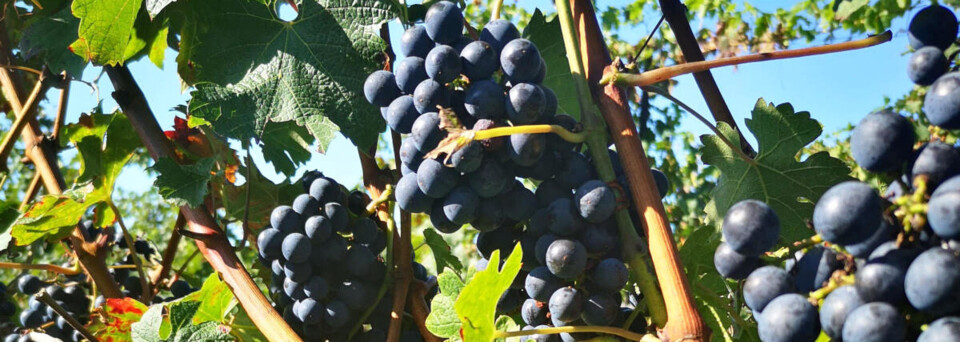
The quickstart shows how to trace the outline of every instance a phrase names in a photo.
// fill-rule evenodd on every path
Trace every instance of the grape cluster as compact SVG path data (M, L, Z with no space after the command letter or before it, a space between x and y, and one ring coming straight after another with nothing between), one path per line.
M498 312L506 314L520 312L527 329L546 326L589 325L622 325L633 309L621 309L621 291L629 275L620 253L617 225L612 216L622 203L617 201L615 193L627 185L616 151L609 151L619 180L611 185L597 179L589 157L575 144L553 135L523 133L471 142L452 153L426 158L448 134L441 122L456 122L475 130L534 124L556 124L574 132L583 129L571 115L557 113L557 96L542 83L548 69L535 44L525 39L511 22L499 19L488 22L475 41L463 35L463 16L453 3L441 1L428 8L424 26L412 26L403 34L400 49L406 57L395 64L393 73L379 70L368 76L364 87L366 99L380 108L391 130L405 135L399 150L401 177L394 196L401 210L428 215L433 226L442 233L453 233L468 224L478 231L475 244L482 259L476 268L484 269L492 253L498 249L505 257L518 242L524 250L521 275L498 302ZM659 170L652 170L663 197L668 185L666 178ZM556 339L558 335L534 335L536 342ZM643 331L645 320L634 320L634 330ZM584 336L559 335L564 341L581 340ZM532 190L519 180L525 179L538 185Z
M367 214L366 207L370 200L361 192L349 192L334 180L317 173L309 173L301 179L305 193L296 197L291 205L280 205L271 212L270 225L259 233L257 240L261 263L272 270L272 281L269 289L275 300L276 308L287 322L306 339L314 341L345 341L349 331L368 307L376 307L365 323L373 327L359 336L362 341L384 341L390 320L389 315L393 299L388 295L376 303L379 290L387 270L380 255L387 245L387 237L375 217Z
M858 165L869 171L891 175L896 179L882 196L868 184L857 181L842 182L828 189L816 203L811 223L817 234L808 247L789 257L782 267L764 264L759 256L776 245L779 234L779 224L772 209L762 202L747 200L730 207L722 224L723 242L715 253L715 265L722 276L743 280L743 300L757 318L759 335L762 341L815 341L822 332L832 339L848 341L960 341L960 216L960 152L956 147L937 140L926 142L914 150L917 136L909 119L891 111L883 110L866 115L851 134L851 152ZM910 45L917 50L910 60L909 77L920 86L931 85L924 102L924 113L931 123L947 129L960 128L960 74L946 72L948 63L942 51L957 39L957 19L951 11L936 4L918 12L909 25ZM927 323L926 330L917 329Z
M25 274L16 279L16 288L19 293L30 296L27 307L20 311L19 318L21 329L40 329L48 336L66 341L83 341L82 335L66 322L68 321L59 315L50 307L36 299L33 295L43 289L62 307L72 316L85 324L89 318L90 308L91 303L86 291L86 287L83 282L84 275L73 276L61 285L48 283L31 274ZM12 315L16 310L15 304L7 299L4 300L0 305L0 315L7 317ZM5 342L22 341L31 341L30 335L22 335L15 332L4 337ZM7 292L6 287L2 287L2 292Z

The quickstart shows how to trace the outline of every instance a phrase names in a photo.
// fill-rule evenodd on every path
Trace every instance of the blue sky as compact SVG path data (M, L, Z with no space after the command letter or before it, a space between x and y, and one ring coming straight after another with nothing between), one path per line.
M872 110L882 105L884 96L896 98L910 90L913 86L906 74L907 56L903 54L907 46L905 29L907 22L904 18L893 21L894 38L892 42L867 49L830 55L744 65L712 70L717 82L738 124L742 125L759 97L774 103L791 102L795 109L809 111L815 119L823 124L825 132L832 132L857 121ZM181 84L176 72L175 51L168 49L163 69L159 69L145 59L127 64L143 89L150 105L164 129L171 128L176 113L171 110L174 106L186 103L189 99L188 91L181 92ZM311 161L300 170L318 169L348 186L360 184L360 169L356 151L346 138L338 137L332 143L326 155L315 153ZM88 112L98 101L97 94L84 84L73 83L68 105L67 122L75 122L81 113ZM681 76L673 94L704 115L709 112L691 76ZM147 191L153 181L142 170L127 168L117 184L130 191ZM647 23L621 30L618 36L627 41L639 41L648 33L659 17L647 16ZM113 89L107 77L103 75L98 79L99 97L106 112L118 107L110 96ZM700 135L710 131L691 116L686 116L680 129ZM538 6L548 12L553 12L551 1L523 1L523 6L530 9ZM81 78L86 81L93 81L99 76L102 68L88 67ZM791 5L792 1L765 1L760 8L767 9ZM268 176L274 169L254 152L254 160ZM402 32L398 23L391 23L391 39L396 42ZM601 7L622 5L628 1L597 1ZM54 112L55 103L45 102L46 113ZM57 99L57 94L52 90L47 99ZM693 21L693 27L709 24ZM282 178L275 176L276 182Z

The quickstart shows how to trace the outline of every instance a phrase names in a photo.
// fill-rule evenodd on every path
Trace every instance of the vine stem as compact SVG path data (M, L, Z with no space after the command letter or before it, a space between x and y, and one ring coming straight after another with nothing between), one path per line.
M583 332L600 333L619 336L627 339L631 341L641 341L646 342L659 341L661 340L652 335L648 334L641 334L614 327L604 326L565 326L561 327L555 327L531 329L518 331L494 331L493 338L502 338L517 337L535 335L541 335L567 333L579 333Z
M686 63L656 69L638 74L626 73L611 73L604 76L600 81L601 86L612 82L622 86L647 86L682 75L709 70L720 67L758 62L803 57L840 52L866 48L890 41L893 35L889 30L881 34L854 41L793 50L775 51L720 59L708 61L702 61Z
M831 278L827 285L817 290L810 292L808 298L813 302L818 302L823 299L832 292L841 286L846 285L853 284L855 281L855 276L851 274L852 275L847 275L837 278Z
M638 135L636 126L628 108L626 93L624 89L609 85L602 87L595 83L590 83L592 92L618 151L619 157L629 184L635 207L641 217L656 277L663 295L667 318L665 325L659 325L662 339L670 340L709 341L711 331L700 315L694 303L689 283L679 257L671 229L666 217L661 199L650 170L650 165ZM583 0L570 0L579 11L575 16L579 22L580 49L585 52L585 77L590 80L599 80L605 72L611 72L611 59L594 12L592 2ZM561 28L567 26L561 20ZM574 31L570 28L564 30Z
M66 268L61 266L48 264L28 264L9 262L0 262L0 269L7 269L30 270L40 270L47 271L70 276L71 275L75 275L80 273L80 269L70 268Z
M494 0L493 5L491 11L491 20L496 20L500 18L500 15L502 10L503 0Z
M746 154L740 147L733 144L724 134L720 132L716 126L687 104L673 96L667 91L659 87L649 85L640 87L642 90L655 93L662 96L678 105L695 117L711 130L723 143L736 152L739 157L745 162L756 167L757 164L755 160L748 156Z
M179 244L182 236L180 233L180 229L182 229L186 223L182 213L178 213L178 214L174 228L169 238L161 260L161 268L152 278L152 282L154 285L154 294L158 293L161 285L168 276L171 269L173 261L179 250Z
M33 117L27 121L27 127L21 131L27 157L33 162L36 172L40 173L42 182L48 194L60 195L65 187L65 182L54 157L58 153L48 144L39 144L43 138L37 118ZM71 242L71 246L81 266L94 282L98 283L104 296L108 298L118 298L124 296L113 277L108 271L106 264L106 250L96 243L88 243L84 240L82 232L78 226L68 238ZM26 96L22 78L17 74L13 73L7 68L0 68L0 86L2 86L2 93L13 111L18 113L23 110ZM6 26L0 24L0 65L12 65L14 60Z
M366 215L373 215L377 210L379 206L385 203L389 202L393 195L394 188L391 184L387 184L384 190L377 199L368 204L366 208ZM390 232L394 231L391 228ZM392 219L391 222L387 222L392 224Z
M484 140L493 138L518 134L537 134L552 133L569 142L577 143L584 142L587 136L585 132L574 133L559 125L527 125L500 127L476 131L469 131L473 132L472 140Z
M600 116L595 105L591 102L586 78L584 71L577 38L569 3L565 1L555 1L560 22L568 61L578 95L582 121L588 134L586 141L595 167L601 179L606 182L614 181L616 177L607 150L607 139L604 134L604 121ZM648 269L649 249L638 234L628 213L619 209L615 214L623 247L624 258L630 267L631 278L638 283L647 300L648 311L656 325L663 326L667 320L667 312L662 292L656 285L656 275ZM652 184L652 177L647 170L648 175Z
M0 144L0 171L8 171L6 162L10 152L13 148L27 122L31 119L36 119L36 110L42 97L41 95L46 89L47 81L45 75L41 74L28 98L26 102L20 110L16 112L16 117L3 141Z
M118 223L123 232L124 239L129 248L128 249L134 260L141 283L141 300L145 303L149 303L153 293L150 281L143 269L143 264L141 259L136 254L134 241L127 228L123 220L122 214L117 206L113 202L110 198L107 202L116 217Z
M87 328L71 315L48 294L45 289L41 289L35 296L37 300L44 303L54 310L59 315L65 319L69 325L82 334L87 340L96 342L100 341Z
M179 208L187 223L185 231L196 237L194 242L211 267L220 274L252 321L268 340L276 342L281 341L301 341L300 337L290 327L273 307L253 280L238 257L223 231L206 207L192 208L188 204ZM104 66L105 71L110 78L115 90L112 95L125 114L152 158L158 160L163 157L175 158L179 162L170 141L166 138L146 100L142 91L127 68L123 66L116 67Z

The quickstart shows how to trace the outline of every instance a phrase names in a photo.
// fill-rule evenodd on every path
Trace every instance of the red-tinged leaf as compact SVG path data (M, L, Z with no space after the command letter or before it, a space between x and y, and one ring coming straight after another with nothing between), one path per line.
M91 321L88 325L88 329L102 341L106 342L117 341L131 341L131 325L139 321L146 311L148 307L132 298L109 298L103 306L95 309L91 315Z

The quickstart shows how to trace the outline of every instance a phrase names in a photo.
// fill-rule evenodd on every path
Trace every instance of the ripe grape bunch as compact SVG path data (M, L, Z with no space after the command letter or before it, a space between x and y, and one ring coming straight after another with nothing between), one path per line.
M386 248L387 238L375 216L367 213L366 207L370 201L362 192L357 191L349 193L337 182L318 173L309 173L301 179L305 193L296 197L291 205L280 205L271 212L270 226L263 229L257 236L261 263L272 270L272 280L269 290L275 300L276 308L287 322L307 341L346 341L351 329L355 327L367 309L373 307L372 313L362 322L372 327L358 335L360 341L382 341L386 339L393 299L387 294L377 301L387 270L385 263L379 256ZM420 337L416 328L406 331L403 336ZM424 281L425 270L419 276Z
M448 122L457 122L476 131L512 126L519 129L524 125L556 125L574 133L582 129L571 115L558 113L557 97L551 89L542 84L548 69L535 43L523 38L511 22L499 19L486 23L475 40L463 35L463 15L453 2L441 1L429 7L423 26L412 26L403 33L400 50L406 56L395 64L393 71L377 71L368 76L363 88L368 102L377 105L392 130L405 135L399 148L401 178L396 186L395 199L401 210L428 215L432 225L442 233L452 234L468 224L478 231L475 244L482 259L476 267L482 270L495 250L506 256L518 242L524 251L521 274L498 303L498 312L505 314L520 312L527 329L552 326L583 325L622 326L633 310L621 308L621 290L627 282L627 269L620 254L617 226L613 214L621 207L614 193L627 184L621 168L615 166L621 184L611 185L597 179L590 160L579 145L555 135L524 133L473 141L452 152L428 157L450 133L442 127ZM668 186L665 175L652 169L662 195ZM535 341L553 341L558 335L532 335ZM636 318L632 330L643 331L646 321ZM585 337L559 334L564 342ZM518 179L525 179L536 186L533 191ZM616 163L619 159L615 151L606 151Z
M716 251L714 261L718 272L727 278L743 279L743 300L757 318L759 335L762 341L816 341L822 333L833 340L854 341L960 341L960 163L960 150L935 138L914 149L917 138L910 119L885 109L867 115L851 133L851 152L859 167L894 179L883 196L866 183L855 181L841 182L828 189L816 203L811 222L818 235L788 246L786 260L779 260L772 254L763 256L778 243L780 222L775 212L765 202L745 200L731 207L726 214L721 228L724 241ZM946 8L933 4L918 12L909 25L909 43L916 51L909 61L908 74L917 85L928 87L922 111L929 122L944 129L960 129L960 73L947 71L950 65L942 52L957 41L957 17Z

